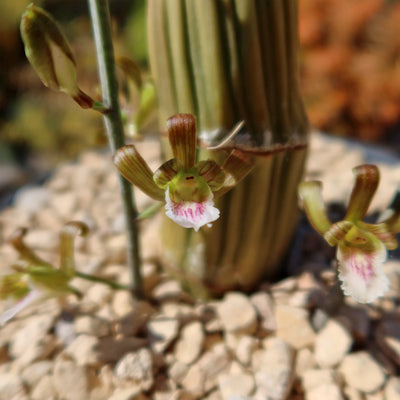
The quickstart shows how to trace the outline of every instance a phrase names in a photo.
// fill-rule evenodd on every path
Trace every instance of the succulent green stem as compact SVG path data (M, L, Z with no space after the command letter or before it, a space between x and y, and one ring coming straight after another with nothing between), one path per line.
M116 77L114 55L110 25L109 7L108 0L88 0L89 11L91 19L96 51L100 83L101 85L104 105L110 110L103 115L104 122L111 152L113 153L125 144L122 122L118 97L118 86ZM137 220L138 212L134 200L131 184L119 175L120 188L126 224L127 238L127 255L128 263L131 273L132 285L131 289L136 296L140 297L144 297L143 281L140 266L141 263L139 241L139 232Z
M109 280L105 278L98 277L93 275L84 273L82 272L76 271L75 274L76 277L90 281L99 283L104 284L110 287L111 289L116 290L133 290L130 286L117 283Z

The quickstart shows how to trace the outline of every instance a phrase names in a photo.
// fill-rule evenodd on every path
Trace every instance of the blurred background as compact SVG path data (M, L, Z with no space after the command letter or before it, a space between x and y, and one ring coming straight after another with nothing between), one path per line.
M301 87L309 118L313 127L328 133L385 146L400 153L400 2L384 0L299 0L300 32ZM57 164L67 159L73 159L86 148L105 147L101 117L95 112L81 110L68 96L52 92L43 86L26 59L19 33L19 21L25 7L31 0L0 1L0 207L8 202L16 188L28 182L43 180ZM93 97L99 97L94 49L86 2L82 0L53 0L43 0L33 2L43 7L57 19L69 39L78 63L79 86ZM147 69L145 0L110 0L116 55L132 57L143 69Z

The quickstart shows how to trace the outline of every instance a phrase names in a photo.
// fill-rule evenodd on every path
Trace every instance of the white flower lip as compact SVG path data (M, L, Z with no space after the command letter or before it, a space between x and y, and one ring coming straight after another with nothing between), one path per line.
M166 206L165 204L166 215L177 224L185 228L192 228L197 232L203 225L208 225L219 218L220 212L214 205L212 192L207 201L201 202L195 202L187 201L179 203L176 203L171 200L169 194L169 188L166 189L165 196Z
M372 252L368 253L354 247L342 246L338 246L337 254L339 274L339 278L342 282L341 286L344 294L353 297L358 303L373 303L378 297L382 297L388 289L389 283L387 278L383 270L383 265L387 257L387 252L385 246L380 242L379 248Z

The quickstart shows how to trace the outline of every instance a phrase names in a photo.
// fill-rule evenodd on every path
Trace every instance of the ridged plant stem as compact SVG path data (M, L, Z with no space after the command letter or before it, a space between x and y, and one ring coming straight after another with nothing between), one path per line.
M148 31L150 64L159 99L159 112L161 128L164 132L166 119L175 113L190 112L196 115L200 141L204 147L198 152L198 159L211 158L223 162L232 147L252 156L256 163L253 171L234 189L217 200L216 204L222 216L209 228L204 227L198 232L190 232L165 219L163 227L164 263L190 291L199 294L207 292L220 293L229 289L252 289L262 277L272 278L277 275L297 222L297 186L302 176L306 157L309 127L299 90L298 67L297 0L148 0ZM216 146L241 121L245 122L244 128L225 149L207 150L206 146ZM164 152L169 159L170 151L164 140Z
M119 148L125 145L124 135L119 102L118 99L118 85L116 77L113 45L112 41L108 0L88 0L89 10L94 38L100 82L102 91L103 103L108 109L103 118L110 149L113 154ZM135 204L133 192L130 183L118 174L119 179L119 183L125 218L127 238L127 260L131 273L131 278L132 292L138 297L144 297L144 292L141 271L140 247L139 242L139 231L137 221L138 212Z

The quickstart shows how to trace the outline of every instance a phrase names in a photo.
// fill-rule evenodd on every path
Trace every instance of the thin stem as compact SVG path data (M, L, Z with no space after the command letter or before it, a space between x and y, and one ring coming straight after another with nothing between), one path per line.
M89 11L91 19L97 57L98 69L104 104L110 110L103 117L109 144L112 153L125 144L124 136L119 103L118 98L118 86L115 71L114 53L111 34L109 10L108 0L88 0ZM119 174L120 188L126 224L127 236L127 258L129 267L131 272L132 288L133 293L140 298L144 296L143 283L140 267L139 228L138 230L137 219L138 212L135 203L131 185Z
M84 273L82 272L76 271L75 274L76 277L90 281L104 284L110 287L111 289L116 290L129 290L133 289L130 286L117 283L109 280L105 278L101 278L93 275Z

